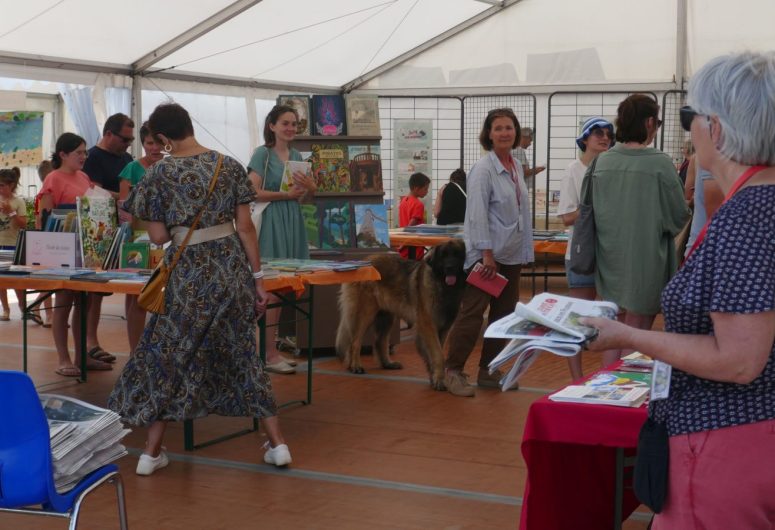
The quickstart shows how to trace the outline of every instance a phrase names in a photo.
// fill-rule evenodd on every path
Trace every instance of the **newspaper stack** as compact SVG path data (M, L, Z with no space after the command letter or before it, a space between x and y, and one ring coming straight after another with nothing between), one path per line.
M126 448L119 443L130 431L122 427L119 414L67 396L48 394L40 394L40 399L50 426L52 461L56 490L61 493L71 489L82 477L95 470L126 455Z
M540 293L527 304L518 303L513 313L491 324L484 333L485 338L506 338L511 339L505 348L488 364L490 374L512 359L516 358L514 364L508 372L499 382L503 391L513 387L518 379L536 359L540 351L548 351L560 356L571 357L579 353L586 342L595 336L596 329L580 325L578 319L584 316L591 316L615 319L618 312L618 306L610 302L592 301L579 299L547 293Z

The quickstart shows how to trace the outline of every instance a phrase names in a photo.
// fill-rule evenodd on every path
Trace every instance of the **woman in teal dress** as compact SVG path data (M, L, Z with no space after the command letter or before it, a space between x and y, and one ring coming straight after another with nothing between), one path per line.
M265 144L254 151L248 166L248 175L256 190L257 201L270 203L262 213L259 241L262 256L269 258L309 259L309 253L305 228L299 201L313 194L318 188L311 177L299 172L293 174L294 185L287 191L280 191L286 161L302 161L301 153L289 146L296 136L298 116L293 108L277 104L267 115L263 131ZM277 347L276 340L272 340L267 343L266 366L267 371L287 374L295 372L295 361L283 357ZM266 319L268 328L276 330L279 319L279 308L267 311Z
M145 178L134 189L123 206L134 216L148 222L148 234L155 244L171 241L164 258L168 265L198 213L205 206L197 228L170 275L165 292L166 314L153 314L146 326L134 353L125 366L108 400L108 406L130 424L148 428L147 442L137 466L137 475L148 475L169 464L162 443L168 422L199 418L212 413L228 416L248 416L260 419L269 439L264 461L278 466L290 464L291 456L280 430L272 387L256 349L255 334L256 318L263 315L268 297L263 285L259 251L249 205L256 196L243 167L235 160L200 145L193 135L193 126L187 111L175 103L157 106L149 119L150 128L170 155L150 168ZM211 195L207 198L209 185L220 164L218 179Z

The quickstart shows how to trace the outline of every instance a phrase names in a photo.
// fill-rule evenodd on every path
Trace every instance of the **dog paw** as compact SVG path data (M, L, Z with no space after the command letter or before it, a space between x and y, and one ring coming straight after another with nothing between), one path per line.
M400 362L396 361L390 361L392 362L388 363L382 365L384 369L391 370L398 370L403 368L402 364Z
M360 367L351 367L347 369L354 374L365 374L366 372L364 368Z

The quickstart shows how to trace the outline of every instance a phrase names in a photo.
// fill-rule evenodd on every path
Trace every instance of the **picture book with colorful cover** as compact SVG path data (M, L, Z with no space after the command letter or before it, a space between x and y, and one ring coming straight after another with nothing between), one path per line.
M77 197L77 219L80 238L82 261L84 267L101 267L118 228L118 222L115 199L99 197Z
M605 386L570 385L555 393L550 395L549 399L553 401L564 402L594 404L599 404L630 407L637 407L644 403L648 397L649 393L649 387Z
M312 175L310 162L302 161L292 161L290 160L285 163L282 180L280 186L280 191L287 192L295 185L294 183L293 174L299 172L311 177Z
M352 221L350 201L325 200L318 203L318 208L320 219L321 249L331 249L348 248L353 246L352 225Z
M146 269L150 267L150 244L142 242L124 242L121 247L121 251L120 268L133 268Z
M356 243L359 248L381 248L390 249L390 243L387 216L387 210L384 203L378 204L355 204L354 209L356 228Z
M353 94L348 94L345 98L347 117L346 121L348 134L352 136L380 136L381 134L379 115L379 104L377 95Z
M641 387L650 388L651 384L651 372L642 373L625 371L618 370L610 371L603 370L594 374L594 375L583 383L587 386L610 386L633 387Z
M320 219L318 213L318 207L314 204L302 204L300 207L304 223L307 242L310 249L320 249Z
M312 95L312 135L333 136L346 135L346 123L345 104L343 96L339 95Z
M347 151L344 145L338 144L312 144L312 156L310 160L312 165L312 170L319 192L341 192L350 190L350 174L347 159Z
M298 117L296 134L307 136L311 134L310 123L310 99L308 95L284 95L280 94L277 99L277 104L288 106L296 110Z
M351 177L351 191L379 192L383 192L382 171L382 162L379 153L379 146L348 146L349 169Z

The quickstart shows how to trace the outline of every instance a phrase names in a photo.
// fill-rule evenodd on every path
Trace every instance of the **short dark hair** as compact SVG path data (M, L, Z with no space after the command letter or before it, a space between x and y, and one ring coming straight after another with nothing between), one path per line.
M659 107L658 103L651 97L645 94L636 93L629 96L620 103L617 110L616 127L616 141L621 142L633 142L644 143L648 138L648 132L645 121L649 118L653 118L658 119Z
M273 131L270 129L270 124L275 126L281 115L290 112L294 114L298 121L298 113L296 109L286 105L275 105L266 116L263 132L264 142L267 147L273 147L276 143L276 137Z
M106 121L103 127L103 135L109 132L120 135L122 127L127 126L134 128L135 125L132 119L122 113L117 113L110 116Z
M466 182L466 172L461 168L454 170L450 175L450 181L456 183L461 186L465 188Z
M64 132L57 140L51 160L53 169L57 169L61 167L62 161L60 153L68 154L74 151L79 147L86 144L85 140L80 136L76 134L68 132Z
M140 139L141 143L143 143L148 136L153 134L148 123L148 121L145 121L141 126L139 131Z
M37 169L38 175L41 181L44 181L46 176L53 170L52 164L49 159L42 160Z
M165 103L157 106L149 117L147 123L154 136L161 134L172 140L181 140L194 135L194 128L189 113L180 105L176 103Z
M409 179L409 185L410 189L419 189L424 187L430 184L430 179L424 173L418 172L411 175Z
M18 185L21 174L20 170L17 166L12 168L0 169L0 183L8 184L11 189L11 192L14 193Z
M493 121L497 118L503 117L510 118L514 124L516 132L516 136L511 149L515 148L519 145L521 137L521 128L518 120L512 109L508 108L500 108L489 111L486 117L481 131L479 137L480 145L487 151L491 151L493 146L492 141L489 137L491 130Z

